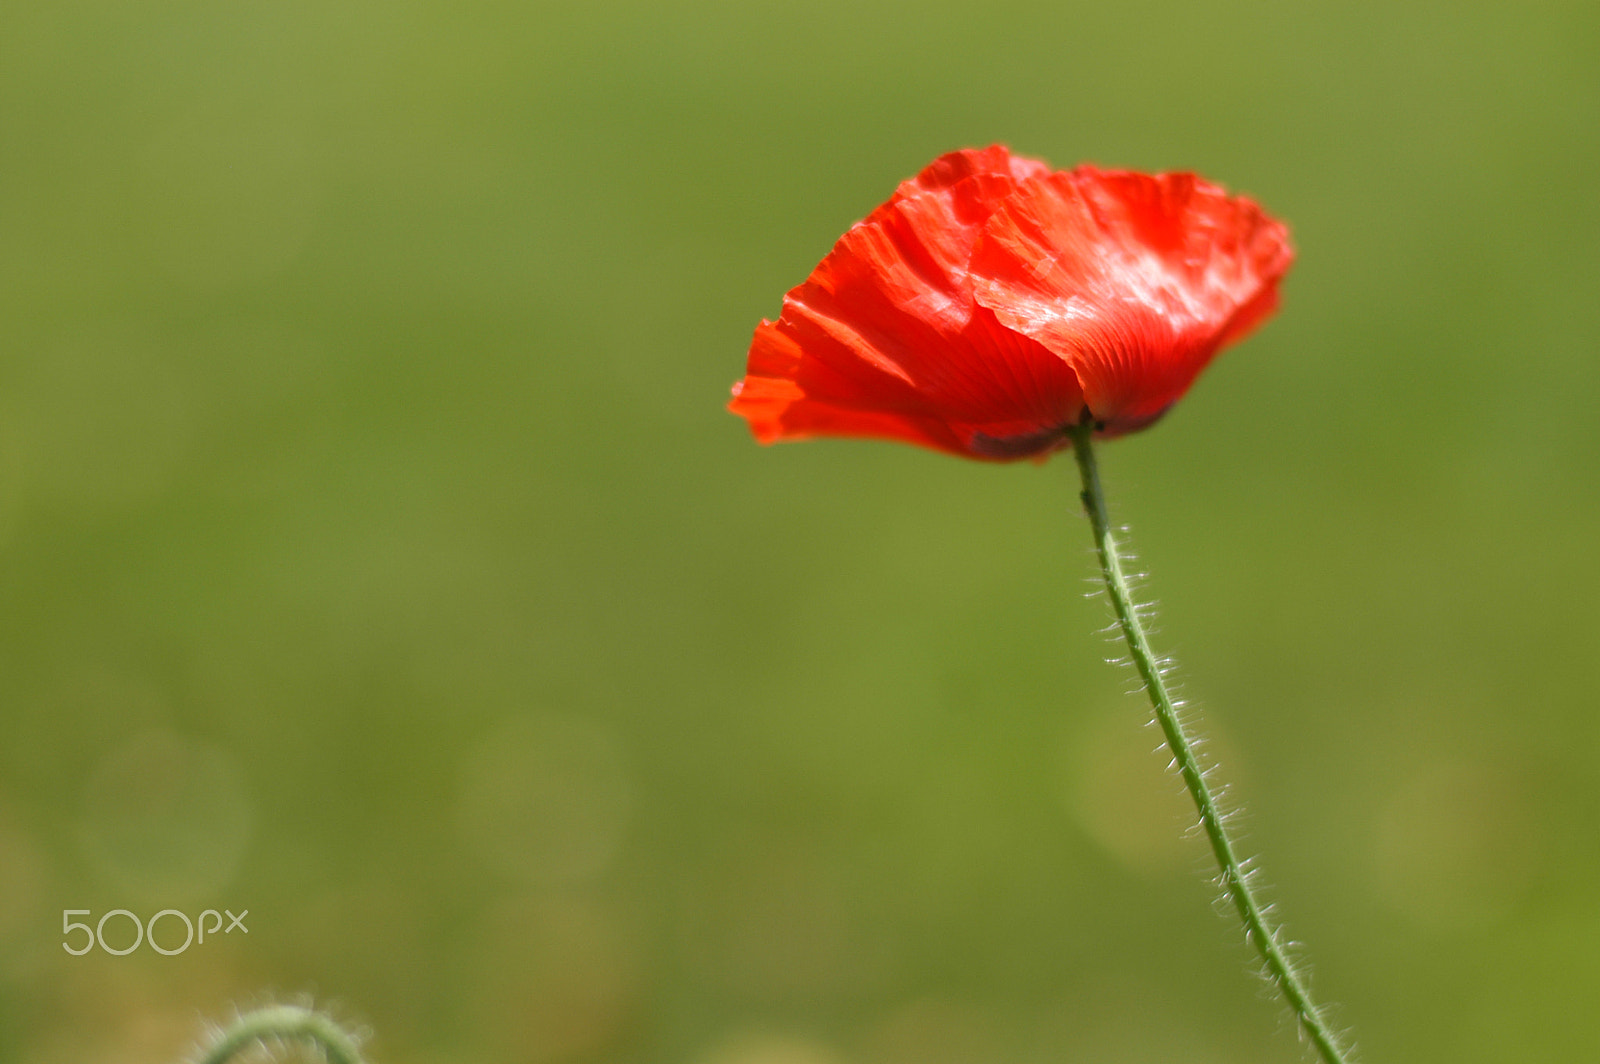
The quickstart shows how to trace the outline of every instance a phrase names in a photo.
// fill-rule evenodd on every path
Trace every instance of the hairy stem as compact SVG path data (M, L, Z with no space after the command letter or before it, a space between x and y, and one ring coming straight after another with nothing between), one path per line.
M200 1056L198 1064L223 1064L238 1053L260 1043L297 1041L309 1043L319 1048L329 1064L364 1064L354 1037L329 1018L308 1008L290 1005L276 1005L254 1010L240 1017Z
M1180 716L1165 683L1162 667L1152 652L1140 616L1131 596L1121 551L1111 529L1092 442L1095 425L1087 413L1072 431L1073 450L1082 480L1081 501L1091 523L1098 559L1117 621L1175 763L1192 798L1219 869L1223 892L1243 923L1248 940L1260 954L1268 978L1287 1001L1299 1025L1327 1064L1347 1064L1346 1052L1310 996L1303 977L1287 955L1279 934L1252 888L1249 874L1239 859L1195 748L1195 741Z

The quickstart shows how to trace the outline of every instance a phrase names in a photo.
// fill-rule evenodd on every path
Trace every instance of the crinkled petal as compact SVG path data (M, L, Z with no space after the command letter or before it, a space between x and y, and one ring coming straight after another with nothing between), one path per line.
M1062 174L998 146L944 155L897 189L891 199L846 233L805 282L786 294L779 319L760 323L752 343L747 371L731 405L763 443L825 434L888 437L978 458L1002 460L1046 453L1063 445L1086 405L1110 436L1140 428L1161 416L1223 345L1245 335L1276 308L1278 283L1293 259L1285 228L1246 198L1235 198L1191 174L1148 175L1084 167Z
M1147 425L1179 398L1223 344L1244 335L1275 308L1277 283L1293 259L1285 228L1247 199L1233 197L1190 174L1147 175L1083 168L1023 184L989 219L971 262L976 302L993 310L1000 323L1036 340L1069 363L1080 377L1088 405L1113 433Z
M1002 326L991 312L975 305L967 265L984 223L1018 186L1006 153L990 149L984 153L955 153L936 162L843 237L806 282L788 293L778 322L762 322L753 343L748 374L731 409L751 419L759 439L773 440L826 431L822 424L870 423L879 427L870 435L945 437L933 446L981 457L1007 458L1046 449L1043 440L1022 444L1000 442L1052 431L1072 420L1081 406L1081 388L1072 370L1037 342ZM793 382L794 392L783 392L761 382L775 377ZM884 417L905 419L905 433L886 432ZM1016 169L1025 175L1040 171L1042 165L1020 160ZM750 396L788 396L782 407L766 397L758 409Z

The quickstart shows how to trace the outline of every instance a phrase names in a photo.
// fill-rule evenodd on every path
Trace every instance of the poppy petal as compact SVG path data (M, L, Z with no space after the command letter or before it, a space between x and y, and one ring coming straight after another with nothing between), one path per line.
M1112 435L1149 425L1179 398L1222 345L1244 336L1276 308L1277 283L1293 259L1285 228L1248 199L1233 197L1189 173L1149 175L1084 167L1061 173L998 146L948 153L902 184L888 201L846 233L806 280L786 295L779 318L759 325L732 405L763 443L826 434L892 438L981 459L1006 460L1058 450L1086 404Z
M1081 406L1081 389L1071 369L1035 341L1000 326L992 313L974 303L966 263L983 224L1017 187L1004 153L991 149L986 153L957 153L937 161L842 238L807 281L787 294L779 321L761 323L752 346L749 373L731 409L747 417L760 416L759 438L767 440L822 432L821 424L839 425L842 411L880 430L864 434L941 439L930 446L982 457L1011 457L990 444L968 445L975 435L994 440L1031 435L1060 426ZM776 392L757 381L775 377L794 382L795 391ZM759 411L752 396L786 396L782 406L765 397ZM886 431L896 417L906 420L903 432ZM1048 171L1035 164L1017 167L1022 174Z
M1149 424L1181 396L1222 345L1245 334L1274 309L1277 282L1292 260L1286 229L1245 198L1235 199L1191 174L1147 175L1082 168L1025 184L990 217L971 264L976 302L992 309L1003 324L1033 338L1071 364L1082 381L1088 406L1113 434Z

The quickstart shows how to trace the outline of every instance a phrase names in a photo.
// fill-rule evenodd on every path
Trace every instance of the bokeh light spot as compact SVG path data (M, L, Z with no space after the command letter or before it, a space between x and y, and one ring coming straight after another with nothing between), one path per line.
M495 728L465 759L459 811L461 832L472 853L491 867L533 885L570 884L588 880L607 868L622 845L630 806L628 781L619 745L612 731L597 721L572 716L532 715L513 718Z
M206 897L232 879L245 852L250 834L251 802L234 760L217 748L170 732L152 732L136 737L105 758L93 770L85 786L81 837L85 855L98 873L125 893L128 902L177 907Z
M1068 739L1067 802L1077 824L1102 850L1127 870L1144 875L1155 875L1186 867L1195 852L1184 835L1195 822L1195 814L1175 775L1165 771L1166 751L1154 752L1162 737L1154 727L1141 727L1134 708L1124 704L1097 714Z
M636 1007L638 975L637 953L609 907L585 898L518 897L491 909L483 922L467 990L466 1018L497 1059L541 1063L598 1053L622 1035Z
M33 944L28 932L36 930L44 900L45 863L33 838L11 816L4 800L0 797L0 980L19 972L25 960L23 943Z
M1383 897L1397 911L1424 926L1446 931L1483 922L1502 915L1540 863L1532 859L1538 835L1516 785L1503 771L1484 764L1459 761L1442 761L1423 766L1389 796L1379 813L1374 834L1375 882Z
M970 1003L925 997L893 1011L869 1034L863 1054L868 1064L997 1064L1007 1058L1003 1025L998 1017Z

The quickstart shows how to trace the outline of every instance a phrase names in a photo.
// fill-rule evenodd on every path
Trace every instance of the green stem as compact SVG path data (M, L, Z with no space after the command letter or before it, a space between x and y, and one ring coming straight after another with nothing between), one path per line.
M259 1043L274 1041L303 1041L319 1047L329 1064L364 1064L354 1037L329 1018L310 1009L289 1005L277 1005L254 1010L242 1016L211 1045L199 1059L199 1064L223 1064L237 1053Z
M1116 618L1173 758L1198 811L1199 818L1221 873L1221 887L1244 925L1247 939L1261 955L1268 980L1284 995L1301 1028L1327 1064L1348 1064L1346 1053L1307 990L1304 978L1286 953L1278 928L1272 924L1251 886L1251 876L1240 861L1190 735L1168 690L1160 664L1151 650L1139 613L1132 599L1120 549L1111 529L1092 444L1095 425L1088 413L1070 433L1083 487L1080 496L1092 526L1097 554Z

